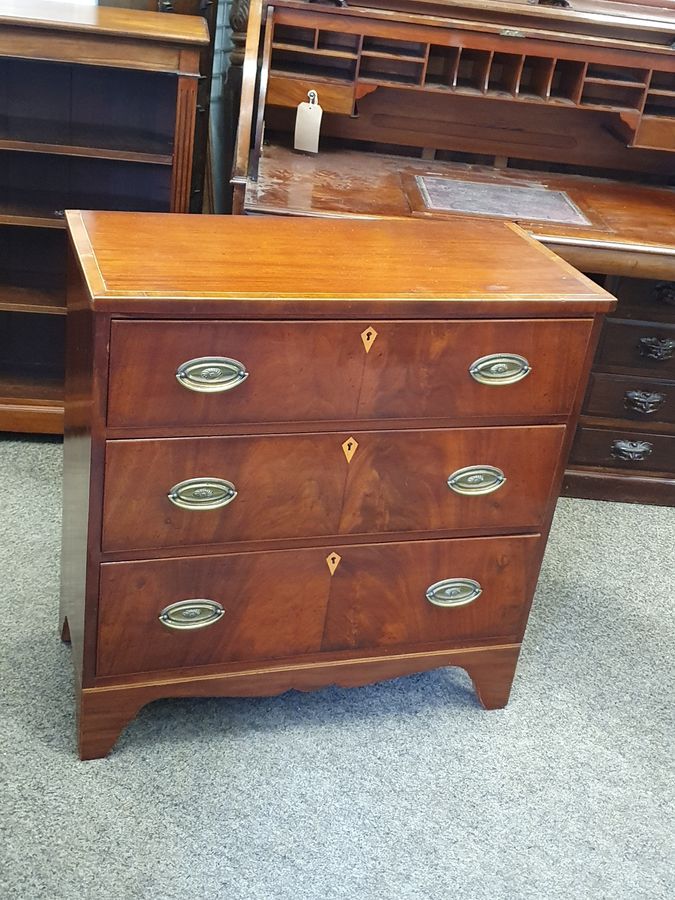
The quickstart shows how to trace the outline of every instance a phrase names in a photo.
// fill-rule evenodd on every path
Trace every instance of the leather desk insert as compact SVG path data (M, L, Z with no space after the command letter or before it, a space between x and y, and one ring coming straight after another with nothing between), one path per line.
M613 297L515 228L501 223L443 223L204 218L69 212L73 259L69 304L61 632L72 641L78 700L78 735L81 758L103 757L141 706L161 697L269 695L336 684L354 686L443 666L464 667L486 709L507 703L563 469L604 313L614 307Z

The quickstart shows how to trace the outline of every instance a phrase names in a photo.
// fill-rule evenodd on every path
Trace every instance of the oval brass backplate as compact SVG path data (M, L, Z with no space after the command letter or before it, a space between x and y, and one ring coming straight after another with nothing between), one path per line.
M176 371L176 378L182 386L192 391L206 393L226 392L235 388L248 378L248 373L245 366L237 360L225 357L202 357L189 360L181 364Z
M160 622L168 628L179 630L192 630L209 626L220 620L224 614L224 609L219 602L208 599L189 599L171 604L163 609L159 615Z
M526 359L520 355L507 353L498 353L482 357L474 361L469 368L470 375L473 379L482 384L497 386L513 384L525 378L531 372L531 367Z
M458 469L449 476L447 480L448 487L456 493L465 496L473 496L489 494L499 489L507 481L503 471L496 467L487 465L474 465Z
M171 503L180 508L190 510L213 510L226 506L236 498L237 492L234 485L230 482L224 479L209 477L199 477L186 480L175 485L171 488L167 496Z
M450 578L432 584L426 591L426 599L434 605L447 608L467 605L479 597L482 592L480 584L476 580L465 578Z

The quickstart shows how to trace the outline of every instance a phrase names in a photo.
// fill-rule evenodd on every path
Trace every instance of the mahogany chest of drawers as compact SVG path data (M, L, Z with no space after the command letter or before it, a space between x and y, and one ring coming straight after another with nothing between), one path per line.
M142 705L163 697L267 695L334 685L355 686L445 665L467 670L485 708L502 707L507 701L562 473L604 312L613 308L614 298L512 226L504 223L273 219L69 212L72 249L69 294L61 633L72 641L79 707L79 742L81 758L103 757Z

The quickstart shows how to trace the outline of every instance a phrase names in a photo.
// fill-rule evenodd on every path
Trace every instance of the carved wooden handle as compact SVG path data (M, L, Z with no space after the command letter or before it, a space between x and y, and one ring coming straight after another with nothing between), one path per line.
M641 461L647 458L653 452L653 444L646 441L633 441L622 439L613 441L611 447L611 456L614 458L629 461Z
M663 406L666 400L666 395L658 392L653 392L635 390L631 391L627 391L624 396L624 405L627 410L647 415L655 412Z

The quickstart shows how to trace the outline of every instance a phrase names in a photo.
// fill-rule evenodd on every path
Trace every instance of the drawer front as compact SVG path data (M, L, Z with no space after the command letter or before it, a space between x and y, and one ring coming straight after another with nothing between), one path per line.
M108 441L106 452L103 545L105 551L144 549L263 540L281 540L335 535L422 532L483 527L539 527L544 516L563 439L564 425L413 431L380 431L296 435Z
M643 370L652 373L657 377L667 378L675 376L675 326L662 323L632 322L610 319L606 321L595 366L605 366L620 367L630 370Z
M675 472L675 437L668 435L628 432L588 428L580 428L577 433L569 462L581 465L670 473Z
M587 415L626 419L638 421L675 423L675 382L628 376L593 374L590 380L584 411Z
M339 547L339 554L330 547L299 550L105 564L101 566L97 660L98 676L109 676L239 662L281 659L328 651L406 647L433 643L466 644L491 638L520 639L533 583L539 535L514 538L482 538ZM208 601L215 613L200 616ZM436 604L426 598L430 588L442 584L430 593ZM463 605L438 606L438 601Z
M311 79L304 79L272 75L269 80L266 98L266 104L284 107L297 108L298 104L307 101L309 91L317 89L316 82ZM324 112L351 115L354 108L354 89L352 84L348 83L343 84L322 82L319 91L319 102Z
M588 320L542 320L538 321L394 322L143 322L116 321L112 323L108 421L109 426L175 426L400 419L474 418L480 416L546 416L570 411L591 326ZM497 369L489 385L476 380L469 372L475 361L494 356ZM523 357L531 369L520 381L508 377L516 365L510 357Z

